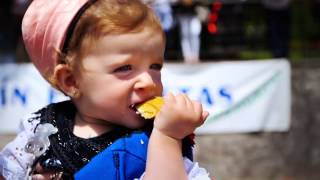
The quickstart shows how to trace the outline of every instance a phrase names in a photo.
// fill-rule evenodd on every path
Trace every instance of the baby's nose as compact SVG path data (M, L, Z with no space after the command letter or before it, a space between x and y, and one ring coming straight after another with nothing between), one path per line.
M135 85L136 89L151 89L156 88L156 83L154 79L150 73L144 72L145 73L141 73L138 77L138 79Z

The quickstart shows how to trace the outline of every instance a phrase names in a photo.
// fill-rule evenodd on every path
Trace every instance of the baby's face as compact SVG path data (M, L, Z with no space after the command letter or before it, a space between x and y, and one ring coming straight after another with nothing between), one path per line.
M132 108L133 105L140 103L162 94L163 87L161 81L161 70L163 63L163 57L165 45L164 40L161 33L146 29L141 32L116 35L108 35L100 39L96 44L83 59L83 64L84 70L80 71L76 76L76 80L81 94L80 98L75 100L79 113L88 121L99 123L109 122L131 128L137 128L142 126L145 122Z

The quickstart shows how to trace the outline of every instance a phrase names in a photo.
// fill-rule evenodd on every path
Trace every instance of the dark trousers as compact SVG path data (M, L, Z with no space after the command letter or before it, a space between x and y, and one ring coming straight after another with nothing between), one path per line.
M268 45L272 53L273 57L277 58L280 57L288 57L289 53L290 29L291 22L290 17L290 8L285 8L287 9L276 10L266 9L267 27L267 37Z

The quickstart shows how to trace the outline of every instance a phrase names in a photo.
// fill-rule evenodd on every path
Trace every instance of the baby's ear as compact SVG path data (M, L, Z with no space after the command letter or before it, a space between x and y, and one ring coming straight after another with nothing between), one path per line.
M55 68L54 72L54 76L56 83L57 87L64 93L72 98L78 98L80 94L75 77L74 72L70 66L66 64L58 64Z

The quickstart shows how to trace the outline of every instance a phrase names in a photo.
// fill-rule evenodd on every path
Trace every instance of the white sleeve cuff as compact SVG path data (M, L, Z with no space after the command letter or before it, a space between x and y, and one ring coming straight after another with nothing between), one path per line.
M211 177L210 179L209 174L206 169L203 168L199 166L200 165L196 162L193 162L187 158L185 157L184 156L184 161L185 169L188 175L188 179L191 180L211 180Z
M188 175L188 180L211 180L211 177L210 179L209 174L206 169L199 167L199 164L197 162L193 162L187 158L185 156L184 158L184 166L186 171ZM141 177L139 179L137 178L134 180L143 180L144 174L144 172Z

